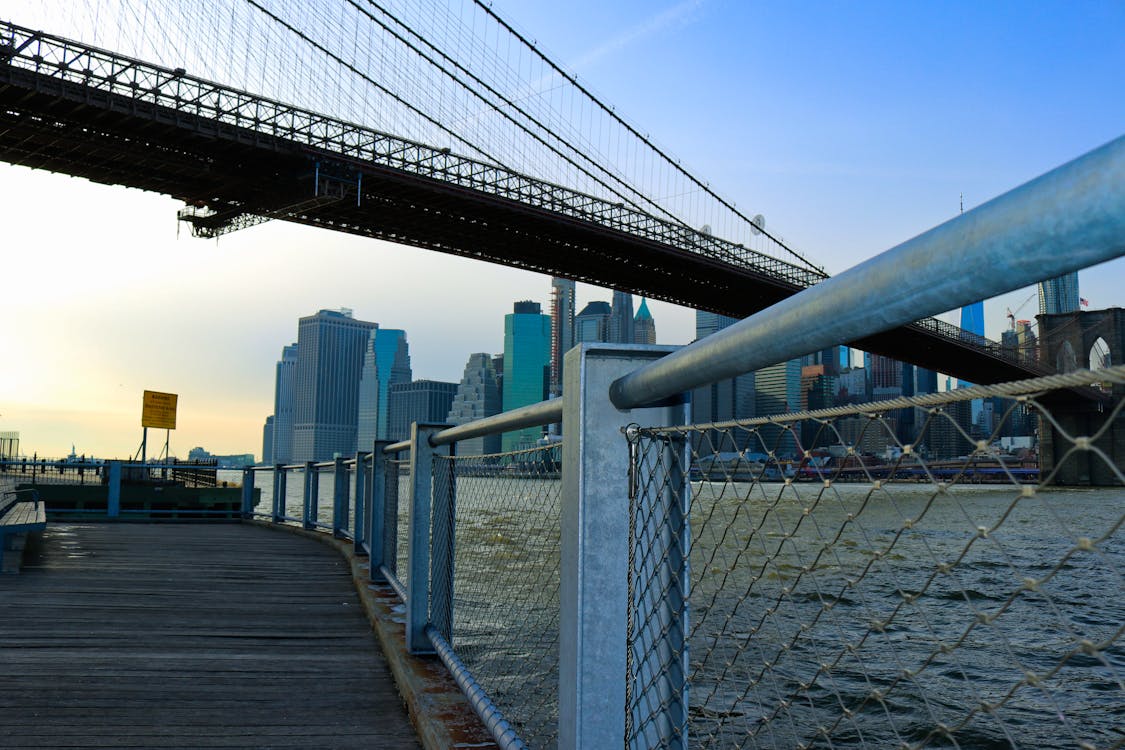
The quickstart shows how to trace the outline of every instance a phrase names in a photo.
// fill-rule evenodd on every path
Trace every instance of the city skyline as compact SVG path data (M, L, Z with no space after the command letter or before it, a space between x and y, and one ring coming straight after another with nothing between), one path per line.
M497 9L700 175L741 205L765 214L769 226L834 274L956 215L961 192L969 209L1119 135L1125 104L1105 94L1123 87L1125 51L1117 33L1125 19L1120 4L1046 3L1027 13L1019 4L953 4L931 8L818 6L814 13L780 4L748 8L729 2L578 4L527 2ZM357 317L410 332L415 377L456 382L470 352L501 351L499 322L514 300L533 299L549 310L550 278L429 252L274 222L210 242L192 239L175 224L176 200L1 164L4 287L0 309L7 324L0 387L0 431L20 431L22 451L63 456L73 442L78 452L125 457L140 445L140 393L146 389L180 393L180 428L171 436L174 454L199 445L219 454L258 451L263 419L270 413L278 351L293 338L292 321L321 308L352 307ZM1083 296L1093 309L1118 305L1125 264L1116 262L1078 274ZM685 344L694 337L693 312L648 298L662 343ZM1005 308L1016 308L1034 289L985 303L985 334L997 341L1007 324ZM576 309L613 292L578 284ZM31 3L13 3L10 18L20 24ZM25 21L52 32L51 18ZM1053 95L1053 107L1042 107L1044 92Z

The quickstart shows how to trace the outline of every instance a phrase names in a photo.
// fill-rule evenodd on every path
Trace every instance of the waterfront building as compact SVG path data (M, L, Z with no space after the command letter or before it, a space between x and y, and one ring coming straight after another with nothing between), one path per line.
M643 298L634 318L633 325L633 343L648 345L656 345L656 336L655 323L647 304L647 300Z
M780 415L801 410L801 368L800 359L793 359L758 370L755 374L755 408L757 417ZM799 447L792 431L776 425L764 425L760 430L761 452L773 451L779 457L792 457L797 455Z
M575 318L575 343L588 342L609 342L609 323L612 311L610 305L603 301L594 301L587 304Z
M273 438L274 416L270 415L266 420L263 429L263 433L262 464L273 464Z
M446 421L453 425L461 425L500 413L502 406L500 383L493 364L493 359L488 353L475 353L470 356L452 402ZM457 449L459 455L476 455L496 453L500 451L500 435L489 435L458 442Z
M371 333L376 327L375 323L353 319L350 309L341 311L323 310L299 320L296 371L296 391L293 433L293 462L330 460L336 455L350 455L356 451L359 386L365 353Z
M296 370L298 355L298 344L294 343L283 348L281 359L277 362L275 378L275 401L274 405L271 458L269 463L280 464L292 463L293 457L293 432L296 397Z
M505 333L503 375L503 412L540 402L546 398L549 381L551 322L550 316L541 314L540 304L530 301L521 301L514 304L513 313L505 315ZM507 451L535 446L544 431L539 427L532 427L502 434L502 450Z
M575 281L556 277L552 281L551 322L551 372L550 393L556 396L562 393L564 355L575 345L575 296L576 292Z
M419 380L411 382L390 384L388 400L389 401L388 440L396 442L409 439L412 425L416 422L422 424L445 424L458 387L457 383L427 380Z
M1038 286L1039 306L1039 314L1054 314L1078 312L1080 308L1080 298L1077 272L1072 272L1062 276L1041 282Z
M405 331L398 329L375 328L369 337L361 375L357 424L357 448L370 451L373 440L387 440L389 417L389 387L394 384L411 382L412 376L408 345Z
M608 341L612 343L621 343L632 344L634 339L633 330L634 315L632 299L632 295L626 292L614 291L612 301Z

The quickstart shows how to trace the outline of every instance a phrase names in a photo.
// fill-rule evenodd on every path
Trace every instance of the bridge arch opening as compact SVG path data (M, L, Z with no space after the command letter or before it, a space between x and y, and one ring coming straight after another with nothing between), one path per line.
M1105 339L1099 336L1093 343L1089 352L1089 370L1096 370L1110 367L1112 363L1111 351Z

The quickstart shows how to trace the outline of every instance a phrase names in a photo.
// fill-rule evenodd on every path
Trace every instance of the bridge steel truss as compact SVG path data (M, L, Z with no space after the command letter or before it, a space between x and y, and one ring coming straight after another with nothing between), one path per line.
M283 219L587 282L742 319L828 277L711 235L615 203L464 156L187 75L183 69L170 69L0 21L0 159L16 164L167 194L187 204L180 214L196 236L213 237L272 219ZM930 318L848 343L854 346L982 384L1042 374L1041 366L989 340Z

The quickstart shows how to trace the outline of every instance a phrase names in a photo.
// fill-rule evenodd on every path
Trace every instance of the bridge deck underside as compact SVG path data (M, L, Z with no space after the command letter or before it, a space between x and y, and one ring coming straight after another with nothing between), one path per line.
M28 545L22 574L0 580L0 743L4 748L77 747L207 748L211 747L344 748L418 748L418 741L358 598L348 562L320 542L249 525L213 524L49 524L39 545Z
M0 66L0 159L12 163L165 194L225 216L268 216L564 277L741 318L765 308L801 290L799 286L767 274L513 200L340 155L199 116L20 69ZM849 344L982 384L1018 379L1039 371L915 327L902 327ZM361 177L362 190L326 196L318 177L330 172Z

